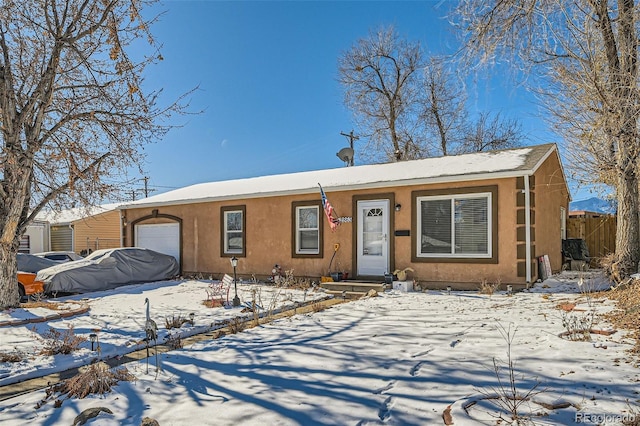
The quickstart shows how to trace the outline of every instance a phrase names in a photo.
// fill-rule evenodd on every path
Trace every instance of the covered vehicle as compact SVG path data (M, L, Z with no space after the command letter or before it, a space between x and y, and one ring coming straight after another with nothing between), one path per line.
M83 259L83 257L74 252L70 251L48 251L50 252L35 253L34 256L36 256L47 259L56 261L56 262L60 263L72 261L79 260Z
M35 294L44 292L43 282L36 280L36 273L41 270L57 264L57 262L46 259L29 254L19 253L16 256L18 270L17 275L19 293L22 298Z
M145 248L128 247L122 248L98 250L81 260L59 264L40 271L37 276L37 280L44 282L45 293L82 293L112 289L123 285L169 279L179 274L179 265L176 259L172 256L156 252Z
M58 262L48 259L29 254L21 253L17 253L16 258L18 271L32 273L36 273L43 269L59 264Z

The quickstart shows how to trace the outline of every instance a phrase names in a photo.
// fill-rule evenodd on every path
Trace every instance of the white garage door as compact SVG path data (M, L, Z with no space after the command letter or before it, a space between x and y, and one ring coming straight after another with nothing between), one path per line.
M147 248L158 252L171 255L180 261L180 229L178 223L171 223L167 224L158 224L136 225L135 232L135 246L140 247Z

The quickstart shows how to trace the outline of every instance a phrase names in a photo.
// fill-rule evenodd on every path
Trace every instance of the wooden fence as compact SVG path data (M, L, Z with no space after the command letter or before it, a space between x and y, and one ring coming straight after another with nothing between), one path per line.
M569 217L567 221L567 238L579 238L585 240L592 260L591 266L598 267L598 260L610 253L615 252L616 230L616 216L610 215L602 215L595 217Z

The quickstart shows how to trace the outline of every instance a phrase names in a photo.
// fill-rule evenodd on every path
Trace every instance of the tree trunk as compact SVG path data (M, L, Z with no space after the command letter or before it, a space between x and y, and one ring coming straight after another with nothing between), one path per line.
M640 260L640 226L638 196L638 178L636 173L632 171L628 171L625 173L619 173L617 185L617 199L618 203L617 216L616 247L616 261L613 266L614 278L619 279L624 278L631 274L638 272L638 264Z
M14 250L9 246L0 243L0 308L14 307L19 305L20 299L18 288L17 279L16 254Z
M0 204L0 309L17 306L20 301L17 283L17 275L16 254L19 248L20 239L25 228L30 203L33 162L23 152L17 137L5 137L5 145L9 148L5 149L6 157L4 163L2 187L4 198Z

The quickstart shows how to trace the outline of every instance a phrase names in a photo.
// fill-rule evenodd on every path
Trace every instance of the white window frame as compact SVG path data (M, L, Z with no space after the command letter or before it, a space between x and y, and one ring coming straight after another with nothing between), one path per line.
M295 253L301 255L318 255L320 252L320 227L321 213L319 205L303 205L301 206L296 206L295 211ZM304 209L315 209L317 221L315 228L300 228L300 211ZM301 231L316 231L317 235L316 241L318 246L314 249L302 249L300 246L301 240L300 235Z
M422 258L459 258L482 259L492 258L493 241L492 243L493 234L492 223L493 225L492 210L492 192L478 192L480 193L457 194L430 196L422 196L416 198L417 204L417 228L416 249L417 257ZM455 246L455 208L454 204L455 200L470 199L475 199L478 198L487 198L487 210L486 214L487 226L487 253L454 253L453 249ZM422 253L422 201L435 201L439 200L450 200L452 205L451 208L451 241L452 253Z
M245 240L244 219L244 214L243 210L240 209L236 210L224 210L224 254L242 254L244 251ZM229 233L242 233L242 248L238 249L231 249L229 246ZM229 214L234 214L238 212L241 216L240 224L241 230L229 230L228 227L229 224L228 219Z
M561 236L562 241L567 239L567 212L565 207L560 207L560 212L561 222L560 226Z

